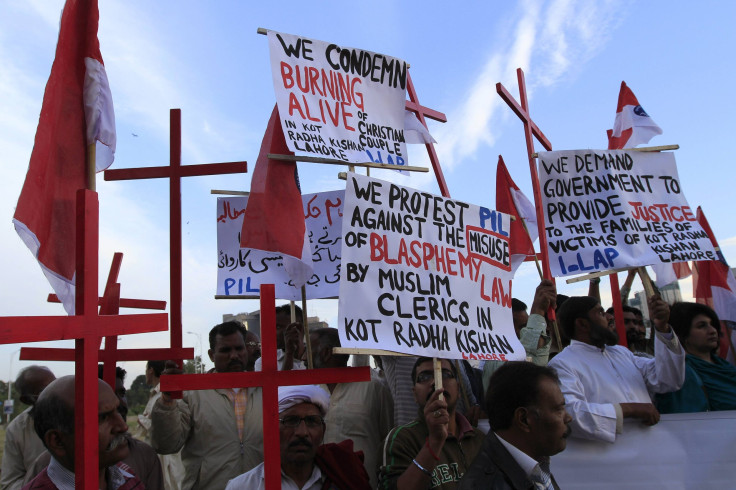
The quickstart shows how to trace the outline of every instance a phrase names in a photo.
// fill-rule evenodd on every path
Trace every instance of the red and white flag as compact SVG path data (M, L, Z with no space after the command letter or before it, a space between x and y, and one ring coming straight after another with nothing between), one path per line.
M101 172L113 162L116 140L114 114L111 95L97 37L99 14L97 0L67 0L62 14L55 58L45 90L42 107L28 171L13 219L16 231L37 259L44 273L68 314L74 314L75 256L75 191L86 187L86 162L88 145L96 145L96 169Z
M252 177L250 193L245 211L241 237L241 247L267 251L282 254L284 267L294 286L299 288L305 284L313 274L312 255L305 223L304 211L298 179L296 163L269 159L268 154L292 155L286 144L279 116L278 106L275 106L267 126Z
M607 149L615 149L632 148L638 145L648 143L651 138L662 133L661 129L644 110L633 93L622 80L619 96L616 115L613 129L607 131L609 144Z
M697 209L697 220L709 237L719 254L719 260L694 262L693 283L693 295L697 302L706 304L713 308L720 320L725 321L736 322L736 278L720 252L718 244L706 218L700 207ZM729 342L726 335L728 330L724 328L721 346L721 356L726 358L729 348ZM736 337L732 334L732 342L736 343Z
M510 232L510 260L513 273L527 257L535 255L533 243L538 237L538 230L534 205L529 200L521 191L510 176L503 160L499 154L496 179L496 210L516 217L511 223Z

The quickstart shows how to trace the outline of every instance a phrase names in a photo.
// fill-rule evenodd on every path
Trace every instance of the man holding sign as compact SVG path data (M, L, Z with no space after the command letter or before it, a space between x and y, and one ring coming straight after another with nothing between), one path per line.
M380 488L405 490L414 489L455 489L477 454L483 442L483 432L472 427L465 417L455 411L458 398L457 372L452 362L442 359L442 388L435 389L434 382L433 359L421 356L416 362L412 371L413 391L417 403L421 408L420 417L409 424L397 427L389 433L384 444L383 461L380 477Z
M589 296L568 298L558 310L558 319L566 335L572 339L570 345L548 363L557 372L565 399L567 411L572 415L572 435L581 438L614 442L617 434L622 432L623 418L640 419L645 425L655 425L659 420L659 413L651 402L650 393L665 393L677 390L684 383L685 371L685 354L669 323L669 305L657 296L652 296L647 304L656 330L655 343L655 359L634 356L626 347L610 344L615 333L608 328L604 310L597 299Z

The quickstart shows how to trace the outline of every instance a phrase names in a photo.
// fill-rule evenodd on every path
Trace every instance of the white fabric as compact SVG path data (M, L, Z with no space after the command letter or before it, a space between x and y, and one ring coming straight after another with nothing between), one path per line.
M626 421L623 433L617 439L615 444L568 438L566 450L552 457L555 478L561 488L568 490L632 490L666 489L671 490L720 490L734 488L734 469L736 465L736 412L731 411L663 415L656 426L648 427L635 420Z
M85 61L85 76L83 94L86 125L87 145L96 143L96 172L103 171L113 163L116 146L116 134L114 110L111 92L104 65L95 59L87 57Z
M277 349L277 368L279 371L283 370L283 365L285 353L282 349ZM294 358L292 370L301 370L306 369L302 361L295 359ZM254 366L254 371L262 371L262 357L257 359Z
M532 473L538 465L538 462L531 457L508 442L501 436L494 432L500 442L506 449L521 468L530 478Z
M561 389L565 398L567 411L572 415L572 436L614 442L616 437L617 415L613 404L634 402L651 403L650 393L663 393L678 390L684 381L685 371L685 354L676 336L667 341L658 331L655 337L655 358L651 359L635 356L624 346L608 346L603 350L591 345L573 340L571 344L549 362L549 366L554 368L560 378Z
M616 114L613 130L613 136L620 137L623 131L631 128L633 132L625 144L625 148L632 148L640 144L646 144L654 136L662 134L662 130L642 108L640 105L625 105L620 112Z
M714 309L720 320L726 320L736 322L736 279L729 268L727 275L727 283L730 289L731 290L715 286L711 288L712 292L713 304Z
M519 190L512 188L510 190L512 199L521 219L523 220L532 245L538 238L538 227L535 207L525 195ZM516 269L525 261L527 256L517 254L511 256L511 267L515 274Z
M265 490L264 467L264 463L261 463L250 471L230 480L224 490ZM293 480L281 472L281 490L320 490L323 482L320 469L315 464L312 474L305 484L301 488L297 486Z
M405 109L404 118L404 135L406 143L415 144L426 144L437 143L437 142L413 112Z
M283 386L278 388L278 394L279 414L296 405L303 403L310 403L318 407L323 417L327 412L330 401L330 395L322 388L316 385L302 385L298 386Z

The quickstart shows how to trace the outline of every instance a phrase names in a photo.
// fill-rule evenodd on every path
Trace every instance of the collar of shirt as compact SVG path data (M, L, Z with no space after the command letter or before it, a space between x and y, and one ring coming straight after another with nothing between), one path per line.
M47 474L49 478L59 490L74 490L75 486L75 474L67 469L52 456L47 469ZM116 465L107 468L109 479L109 487L113 489L117 489L125 483L126 479L134 477L133 475Z
M494 432L501 444L505 447L512 457L522 469L530 479L532 474L539 467L539 463L531 457L508 442L504 440L501 436Z
M604 352L606 348L605 344L602 349L596 346L579 341L575 340L571 340L569 347L573 347L573 349L579 349L600 352Z

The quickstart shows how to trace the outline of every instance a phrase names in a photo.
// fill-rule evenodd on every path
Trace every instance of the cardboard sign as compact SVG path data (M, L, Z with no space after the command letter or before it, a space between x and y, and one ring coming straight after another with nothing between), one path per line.
M618 268L700 260L716 260L717 256L709 237L696 220L695 211L690 208L681 189L673 153L657 153L629 152L621 150L577 150L539 153L538 169L552 274L558 277Z
M301 300L301 291L293 286L284 270L281 255L273 253L239 247L244 212L248 197L227 197L217 199L217 227L218 261L217 295L259 295L260 284L275 284L277 298L292 300ZM342 219L344 196L344 190L302 195L305 219L309 237L314 269L314 273L306 286L307 299L337 297L339 287Z
M297 153L352 162L375 162L402 165L408 164L404 132L407 68L406 62L390 56L269 30L268 35L274 88L286 142L290 150Z
M352 173L348 175L345 201L338 325L342 347L371 348L432 357L509 360L524 360L525 352L514 332L511 311L511 279L509 249L510 216L498 212Z

